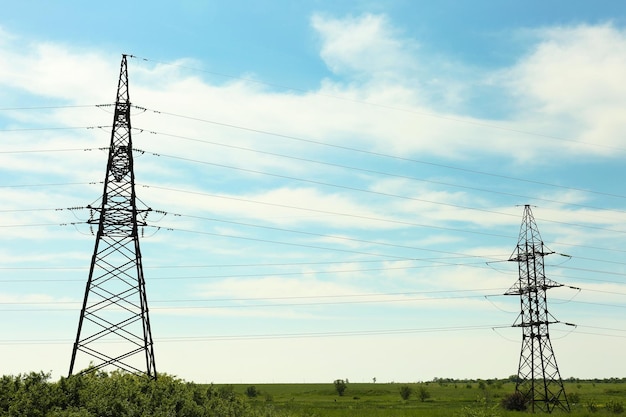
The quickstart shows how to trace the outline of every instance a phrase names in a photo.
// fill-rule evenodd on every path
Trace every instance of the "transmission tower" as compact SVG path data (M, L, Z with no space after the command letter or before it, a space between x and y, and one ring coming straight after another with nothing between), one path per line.
M555 253L545 247L529 205L526 204L517 245L509 260L518 263L519 279L504 295L520 295L521 312L513 327L522 327L522 344L517 379L516 389L531 406L531 411L534 412L536 407L548 413L557 407L569 412L569 404L566 396L549 335L549 324L558 322L548 311L546 295L547 289L564 286L546 278L544 270L544 256Z
M138 209L136 202L131 133L130 106L128 84L127 56L123 54L121 64L102 200L100 207L87 206L92 210L89 223L97 226L96 240L70 364L69 376L77 369L82 369L81 373L112 367L136 374L145 374L151 378L156 378L155 362L139 242L138 230L145 225L146 217L150 209Z

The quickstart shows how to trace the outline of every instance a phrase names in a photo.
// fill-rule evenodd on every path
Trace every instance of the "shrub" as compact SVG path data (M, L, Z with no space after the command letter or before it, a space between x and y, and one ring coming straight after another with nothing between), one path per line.
M612 413L616 414L620 414L624 412L624 407L622 403L623 402L613 401L609 401L606 405L606 409Z
M409 399L412 393L412 389L410 386L406 385L402 385L399 390L401 398L406 401L407 400Z
M192 383L187 383L165 374L160 374L157 380L118 371L109 374L104 372L95 372L63 378L57 383L50 383L48 374L36 373L14 377L7 376L0 378L0 416L59 417L134 416L174 416L197 417L221 416L236 417L253 417L251 406L233 393L231 385L217 389L213 386L203 386Z
M259 393L254 385L247 387L245 392L248 397L251 398L257 397L257 396Z
M517 391L504 397L501 402L502 407L507 410L518 411L523 411L527 409L527 405L528 401L522 393Z
M594 400L589 400L586 404L585 406L588 412L594 413L598 411L598 407Z
M418 395L421 402L423 402L427 399L430 398L431 395L426 386L422 384L420 384L418 390Z

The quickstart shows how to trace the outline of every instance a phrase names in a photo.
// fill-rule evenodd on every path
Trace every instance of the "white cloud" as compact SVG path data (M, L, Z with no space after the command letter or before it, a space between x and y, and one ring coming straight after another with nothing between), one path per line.
M350 17L342 19L328 18L318 14L313 16L311 20L313 28L317 31L322 40L321 56L334 73L360 76L364 75L368 78L389 79L394 79L415 69L415 51L418 47L414 41L407 39L401 39L392 25L385 16L367 14L357 17Z
M0 51L0 62L4 63L0 69L0 84L14 88L18 88L36 96L50 98L66 100L70 103L93 104L112 102L111 86L115 79L115 66L111 60L103 54L91 51L79 50L69 46L45 42L28 42L12 37L5 32L0 32L4 46Z
M338 19L316 15L310 20L322 39L320 55L333 68L347 75L348 83L326 83L319 91L303 94L268 92L261 84L239 80L219 86L211 85L181 69L181 61L169 66L161 64L151 66L139 60L130 60L131 98L139 105L230 125L244 129L179 119L151 114L136 115L134 126L190 138L298 156L312 146L269 135L259 136L254 130L406 155L420 154L462 158L479 153L504 156L508 160L542 162L541 156L556 148L575 153L608 154L610 150L602 146L621 146L618 132L622 130L621 109L625 105L626 89L620 81L626 62L617 51L626 49L625 34L609 25L550 29L538 33L539 42L515 66L501 71L496 79L504 95L511 94L519 103L520 113L511 114L508 121L494 122L434 109L438 102L431 93L423 94L423 82L409 75L418 68L421 74L435 71L430 66L420 64L415 41L401 35L384 15L368 15ZM106 103L112 101L117 67L106 54L74 50L64 45L6 40L7 46L0 53L0 60L12 63L0 69L0 77L5 85L43 96L79 103ZM152 151L184 156L214 155L229 164L235 159L251 168L274 169L279 166L300 174L303 166L299 161L208 145L192 144L189 140L152 136L148 142L138 136L138 145ZM79 115L74 111L56 111L45 117L50 121L70 125L89 123L94 117L90 114ZM597 146L579 146L569 142L516 133L510 130L528 131L592 143ZM319 147L307 155L318 156L332 149ZM462 88L472 88L473 79L454 81L467 84ZM521 141L527 144L512 151L512 145ZM495 125L512 130L493 129L488 125ZM344 100L329 98L327 94L348 99Z
M520 121L533 124L539 132L598 146L580 146L567 142L557 142L560 147L576 154L589 153L611 154L615 151L604 147L617 146L623 148L625 144L620 133L624 128L623 118L619 117L626 109L626 85L623 81L623 75L626 68L626 32L610 24L595 26L584 25L569 27L558 27L535 31L537 42L526 56L522 57L516 65L505 72L505 86L509 86L522 111L518 117Z

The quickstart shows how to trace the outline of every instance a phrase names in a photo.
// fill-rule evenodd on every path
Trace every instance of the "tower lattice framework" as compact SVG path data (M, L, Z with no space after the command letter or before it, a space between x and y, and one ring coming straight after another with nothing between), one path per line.
M88 223L97 226L96 240L70 364L69 375L73 374L76 369L85 372L112 367L136 374L143 374L156 379L156 369L139 241L139 229L146 225L145 220L150 209L137 209L132 148L127 56L123 54L121 64L102 200L99 207L89 206L92 214Z
M558 322L548 311L546 290L564 285L546 278L544 268L544 256L555 253L545 247L540 234L530 206L526 204L517 245L509 260L518 263L519 279L505 294L520 296L521 313L513 326L522 328L522 344L517 377L516 392L520 393L529 404L533 413L537 408L550 414L554 408L559 408L569 412L569 405L549 335L549 325Z

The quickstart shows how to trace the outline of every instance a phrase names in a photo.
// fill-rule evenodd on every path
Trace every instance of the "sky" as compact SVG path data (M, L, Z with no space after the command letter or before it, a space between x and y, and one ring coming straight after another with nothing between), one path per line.
M57 378L67 374L95 241L88 205L97 205L102 194L121 57L127 53L137 204L152 209L140 241L157 371L200 383L330 382L339 378L357 382L408 382L447 378L504 378L517 373L521 344L520 297L502 295L518 281L518 264L509 260L517 246L524 206L529 204L549 255L545 257L545 276L564 286L548 290L551 342L562 378L626 377L626 321L626 187L622 179L626 160L626 3L611 1L562 1L542 2L366 0L183 2L149 1L93 3L65 0L50 2L25 0L4 6L0 24L0 352L2 373L10 375L42 370Z

